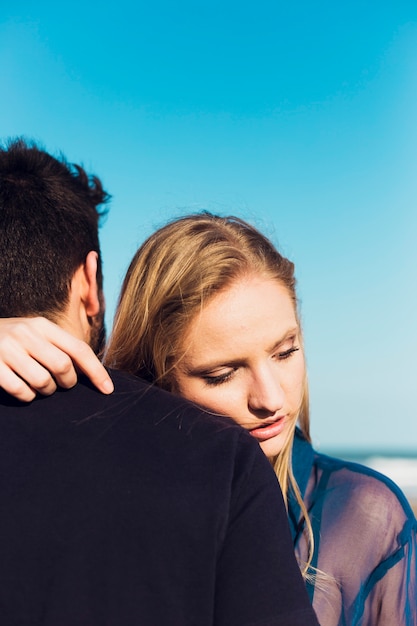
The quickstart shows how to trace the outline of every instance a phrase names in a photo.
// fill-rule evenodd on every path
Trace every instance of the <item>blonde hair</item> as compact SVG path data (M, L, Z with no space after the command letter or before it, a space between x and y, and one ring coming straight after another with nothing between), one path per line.
M129 267L121 291L112 332L104 360L107 365L139 376L169 391L175 391L174 368L181 358L179 346L189 323L211 298L239 278L251 274L259 274L278 281L286 288L297 313L296 284L293 263L279 253L270 241L251 225L236 217L222 217L205 212L182 217L169 223L149 237L138 250ZM295 424L280 454L271 460L285 497L291 487L305 517L309 544L309 558L302 571L307 576L314 548L314 541L310 520L291 469L291 455ZM310 442L307 379L305 377L304 392L299 412L298 421L305 438Z

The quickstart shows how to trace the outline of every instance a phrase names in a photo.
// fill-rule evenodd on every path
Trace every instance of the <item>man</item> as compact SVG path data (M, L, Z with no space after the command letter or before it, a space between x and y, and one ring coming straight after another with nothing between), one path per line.
M274 474L256 442L231 421L210 416L181 400L119 372L111 372L116 387L112 395L101 395L83 377L73 388L23 404L0 390L0 492L2 508L0 519L0 620L1 626L39 624L46 626L192 626L218 625L225 626L308 626L316 623L294 556L283 504ZM18 140L0 150L0 316L45 316L97 350L103 339L103 305L97 207L108 199L98 178L89 178L80 166L71 167L63 158L56 159L34 145Z

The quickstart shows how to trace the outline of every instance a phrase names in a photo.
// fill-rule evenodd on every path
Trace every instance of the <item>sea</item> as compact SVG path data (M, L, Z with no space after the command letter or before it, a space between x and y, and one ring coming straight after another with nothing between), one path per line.
M391 478L401 489L411 504L417 515L417 451L405 453L385 451L368 451L354 452L346 450L342 451L328 450L320 450L323 452L332 456L363 464Z

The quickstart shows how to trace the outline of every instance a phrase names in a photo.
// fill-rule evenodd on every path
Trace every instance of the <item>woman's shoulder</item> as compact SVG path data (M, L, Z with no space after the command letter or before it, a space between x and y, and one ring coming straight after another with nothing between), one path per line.
M417 523L410 505L401 489L388 477L364 465L315 452L314 459L314 464L316 471L316 490L326 494L326 499L329 506L333 506L350 514L356 521L356 525L362 523L390 528L393 532L408 528L408 532L416 532Z
M341 582L345 594L355 597L364 584L374 586L378 580L384 579L388 571L397 572L391 580L397 575L401 577L415 576L415 555L417 547L417 522L408 501L397 485L385 475L363 465L315 453L309 484L309 513L318 542L318 568L334 576L335 580Z

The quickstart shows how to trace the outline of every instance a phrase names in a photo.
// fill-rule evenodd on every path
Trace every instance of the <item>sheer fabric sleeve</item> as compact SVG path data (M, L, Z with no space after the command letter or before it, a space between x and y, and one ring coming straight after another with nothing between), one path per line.
M363 591L364 596L363 609L363 624L370 625L374 624L404 626L417 626L417 555L416 525L411 518L405 525L403 530L398 539L400 547L373 571Z
M409 505L401 491L389 479L361 466L322 458L316 474L317 480L311 502L310 513L317 541L314 565L325 575L320 584L316 584L313 590L313 602L320 624L326 626L417 626L417 563L416 559L417 523Z

